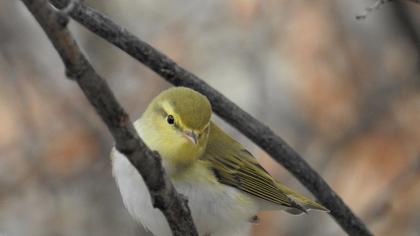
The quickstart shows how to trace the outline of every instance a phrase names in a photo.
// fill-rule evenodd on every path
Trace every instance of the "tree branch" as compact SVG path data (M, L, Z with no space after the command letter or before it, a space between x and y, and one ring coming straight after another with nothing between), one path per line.
M356 14L356 19L359 20L361 20L366 19L369 14L374 11L377 10L383 5L390 2L395 2L398 4L402 2L409 2L417 4L420 4L420 0L376 0L372 5L365 8L363 12L357 15Z
M286 168L307 188L315 195L320 202L330 210L333 217L349 235L372 235L364 224L349 208L322 178L316 171L312 169L304 159L283 140L270 129L240 108L206 83L193 74L178 65L173 61L163 54L113 22L107 17L99 12L83 4L79 4L72 9L69 13L74 19L96 34L123 50L130 55L135 58L168 81L177 86L184 86L192 88L206 95L212 103L213 110L221 117L239 130L257 144L274 158L278 162ZM53 4L59 8L63 7L68 0L50 0Z
M162 211L166 218L174 235L180 236L191 235L195 236L198 235L196 230L185 198L178 194L165 173L160 160L159 154L148 149L136 132L127 114L117 101L106 82L98 75L83 54L67 28L68 19L66 13L53 10L46 0L22 0L44 30L65 64L67 76L76 81L88 99L107 126L111 133L116 143L117 150L124 154L136 168L143 178L149 190L154 206L158 208ZM78 5L73 3L73 8ZM65 9L71 11L71 7Z

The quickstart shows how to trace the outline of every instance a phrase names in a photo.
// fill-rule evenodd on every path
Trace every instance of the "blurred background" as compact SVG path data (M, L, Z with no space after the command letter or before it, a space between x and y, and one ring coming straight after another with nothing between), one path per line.
M110 16L113 20L163 52L213 86L271 128L291 145L317 170L376 235L420 235L420 229L420 13L420 6L405 0L403 4L387 3L361 20L354 19L375 2L363 0L309 1L259 0L126 0L114 1L86 0L88 4ZM120 235L124 236L149 235L127 214L111 173L109 152L113 144L109 133L74 82L65 78L63 65L46 36L20 1L0 1L0 236L40 235ZM135 120L151 99L170 85L133 59L72 21L69 27L99 73L106 78L119 100ZM260 213L261 223L253 228L253 235L346 235L327 214L313 212L298 217L281 212ZM288 172L238 132L215 116L213 117L251 150L271 174L296 189L311 196Z

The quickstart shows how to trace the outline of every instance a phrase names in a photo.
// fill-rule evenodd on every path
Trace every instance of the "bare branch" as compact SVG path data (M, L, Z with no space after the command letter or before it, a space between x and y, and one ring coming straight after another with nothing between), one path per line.
M135 58L161 76L169 82L177 86L184 86L192 88L206 95L212 103L213 109L216 113L229 123L235 127L252 140L268 153L278 162L286 168L305 186L316 196L319 201L331 211L330 213L334 218L349 235L372 235L364 224L350 209L322 178L316 171L312 169L306 161L282 139L266 126L240 108L213 88L193 74L178 65L168 57L113 22L109 18L95 10L83 4L78 4L70 13L71 17L96 34L123 50L130 55ZM59 8L63 7L68 0L50 0L53 4Z
M396 0L376 0L372 5L365 8L363 12L357 15L356 14L356 19L359 20L363 20L372 12L379 9L381 6L387 3L395 1ZM410 2L420 4L420 0L398 0L401 2Z
M145 181L153 200L153 205L161 210L168 221L174 235L182 236L189 235L198 235L196 230L185 198L178 194L166 175L160 161L159 154L148 149L136 132L127 114L117 101L107 84L95 71L80 50L77 44L67 28L68 19L65 13L77 7L77 2L73 2L69 7L66 7L64 12L58 12L51 8L46 0L23 0L24 3L42 27L62 59L65 65L67 76L76 81L90 102L107 126L115 140L117 150L126 155L129 160L137 169Z
M372 6L369 6L365 8L364 12L363 12L360 14L356 15L356 19L359 20L366 19L367 16L372 12L379 9L381 6L387 3L393 1L391 0L376 0L373 4Z

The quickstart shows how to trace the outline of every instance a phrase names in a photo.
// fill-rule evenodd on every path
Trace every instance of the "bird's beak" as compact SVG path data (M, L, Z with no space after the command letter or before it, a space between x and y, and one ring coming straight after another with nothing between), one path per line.
M198 136L196 132L194 131L189 130L185 130L183 133L184 136L188 139L194 144L197 144L198 142Z

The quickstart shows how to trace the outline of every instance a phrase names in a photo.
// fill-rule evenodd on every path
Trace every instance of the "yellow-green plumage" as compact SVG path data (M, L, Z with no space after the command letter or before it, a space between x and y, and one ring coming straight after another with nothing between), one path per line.
M176 88L168 89L157 96L151 104L154 110L158 110L163 108L165 113L170 113L175 116L175 120L176 120L182 123L182 126L187 127L191 129L196 129L200 130L204 128L208 123L210 119L212 112L210 103L206 97L195 91L187 88L181 87Z
M305 212L309 209L328 210L320 204L293 191L274 179L241 144L228 135L210 120L212 112L210 103L206 97L196 91L182 87L168 89L163 92L152 101L140 119L135 122L135 126L141 137L149 148L159 152L164 167L178 191L188 197L192 214L200 235L245 235L251 218L260 210L271 210L284 209L290 213L297 214ZM131 214L156 235L170 235L169 227L160 212L152 208L149 195L144 193L147 189L140 176L127 160L115 150L111 153L113 157L113 172L119 186L125 204Z
M206 150L202 158L212 163L212 167L217 177L221 183L229 185L270 202L288 207L294 208L298 211L291 211L296 213L304 211L307 209L318 209L328 211L325 207L293 191L271 177L271 175L262 167L258 163L254 157L239 143L229 136L216 125L211 123L209 139Z

